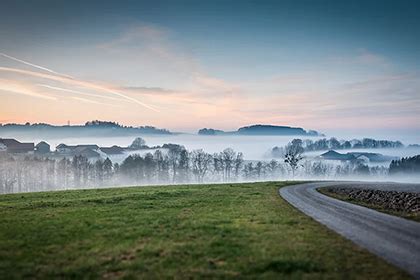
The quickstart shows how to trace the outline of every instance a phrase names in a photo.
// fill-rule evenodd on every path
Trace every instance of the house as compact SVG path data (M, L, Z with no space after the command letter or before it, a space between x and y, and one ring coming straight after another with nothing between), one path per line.
M96 151L88 147L77 147L72 151L73 155L78 156L83 156L89 159L96 158L100 158L100 154ZM83 146L82 144L81 146Z
M398 157L390 156L385 155L377 153L361 152L352 152L347 154L353 154L357 159L363 160L361 159L363 159L367 162L390 162L390 161L398 159Z
M0 138L0 144L1 144L3 148L6 147L5 151L8 153L33 153L34 151L34 143L22 143L14 139L10 139Z
M395 157L392 157L384 155L378 153L358 152L351 152L344 154L342 154L332 150L331 150L321 155L320 154L320 158L326 160L348 161L356 161L361 163L378 162L386 162L395 159Z
M63 154L68 154L72 153L75 149L82 148L87 148L93 150L98 150L99 148L99 146L94 144L78 145L67 145L62 143L57 146L56 147L56 152Z
M82 145L73 145L59 144L56 148L56 153L63 156L83 156L90 159L95 158L99 158L101 157L99 147L100 146L92 144Z
M45 154L50 153L50 145L47 143L43 141L42 141L36 145L35 148L35 152L39 154Z
M65 144L62 143L57 146L56 147L56 152L63 154L71 153L71 152L74 147L75 146L69 146Z

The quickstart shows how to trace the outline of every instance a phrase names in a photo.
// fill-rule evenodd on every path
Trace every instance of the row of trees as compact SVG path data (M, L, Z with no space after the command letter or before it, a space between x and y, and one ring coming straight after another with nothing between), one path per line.
M127 185L218 182L257 181L262 180L283 180L295 177L304 178L332 178L357 175L383 175L387 173L387 168L372 168L362 165L357 165L349 163L335 164L316 161L303 160L301 142L297 140L287 146L285 155L282 160L260 161L244 161L243 154L228 148L219 153L209 154L202 150L187 151L184 147L177 145L167 145L165 149L146 154L142 156L136 154L128 156L121 164L112 163L110 159L100 160L93 162L82 156L75 156L71 159L67 158L58 159L42 158L31 156L14 156L6 155L0 156L0 193L53 190L61 189Z
M390 165L389 172L391 174L399 174L403 173L407 174L419 174L420 176L420 155L415 155L417 156L402 158L399 160L393 160Z
M287 145L291 145L295 141L299 141L301 145L304 152L315 151L333 150L348 149L358 149L362 148L366 149L387 148L401 148L405 146L399 141L378 140L367 138L360 140L355 139L350 141L346 140L340 140L340 141L335 138L328 139L324 138L314 141L309 139L303 140L299 139L295 139ZM285 148L281 147L274 147L271 152L272 156L277 157L282 157L285 153Z

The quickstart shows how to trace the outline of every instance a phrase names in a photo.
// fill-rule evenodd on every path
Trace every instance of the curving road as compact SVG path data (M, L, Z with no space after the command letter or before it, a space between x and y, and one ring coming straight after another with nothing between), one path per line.
M383 258L389 262L407 271L417 279L420 279L420 223L389 215L364 207L338 200L324 195L316 191L317 188L327 186L368 186L372 183L372 188L381 188L379 183L323 182L325 183L308 183L280 188L279 192L281 196L291 204L309 216L345 237L351 240L358 245ZM386 188L388 189L401 190L407 188L413 188L417 191L419 190L418 185L407 185L393 184L393 188L390 183Z

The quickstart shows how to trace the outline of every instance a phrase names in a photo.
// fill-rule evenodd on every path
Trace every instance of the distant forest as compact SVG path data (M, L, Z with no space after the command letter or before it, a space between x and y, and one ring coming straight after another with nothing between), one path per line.
M420 155L417 155L417 156L401 158L400 160L393 160L390 165L389 172L391 174L399 174L403 173L408 174L420 174Z
M39 136L62 137L68 137L70 136L75 137L98 136L126 136L144 134L158 134L165 135L172 134L169 130L157 128L152 126L141 126L135 127L122 125L116 122L93 120L87 122L83 125L54 125L43 123L36 123L32 124L28 123L24 124L19 124L13 123L0 125L0 133L8 135L19 136L23 134L27 134Z
M355 139L349 141L347 140L342 140L340 141L335 138L328 139L324 138L315 141L308 139L304 140L300 139L294 139L287 145L291 145L292 141L299 141L303 152L318 151L332 150L353 149L366 149L389 148L403 148L404 146L402 142L398 141L381 140L377 140L369 138L365 138L361 140ZM284 153L284 147L277 147L277 146L272 149L271 154L275 157L282 157Z
M242 127L235 131L227 131L227 132L220 130L209 128L204 128L199 130L198 133L200 135L255 135L288 136L293 135L300 136L298 135L313 136L324 136L316 131L312 130L307 131L302 128L298 127L281 126L271 125L252 125L250 126Z

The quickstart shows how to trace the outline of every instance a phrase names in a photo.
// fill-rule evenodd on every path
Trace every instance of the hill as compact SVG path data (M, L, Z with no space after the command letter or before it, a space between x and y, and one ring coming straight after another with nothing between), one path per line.
M108 121L101 121L96 120L87 122L83 125L54 125L43 123L36 123L32 124L28 123L24 124L15 124L15 123L0 125L0 136L7 137L5 136L22 137L26 136L46 138L47 137L56 137L60 138L69 137L96 137L119 136L130 136L154 134L163 135L173 134L169 130L157 128L152 126L139 126L137 127L120 125L119 123Z
M312 130L306 131L305 129L298 127L283 126L269 125L263 125L259 124L257 125L253 125L239 128L237 131L233 131L225 132L225 131L208 128L199 129L198 134L201 135L268 135L291 136L323 136L316 131Z

